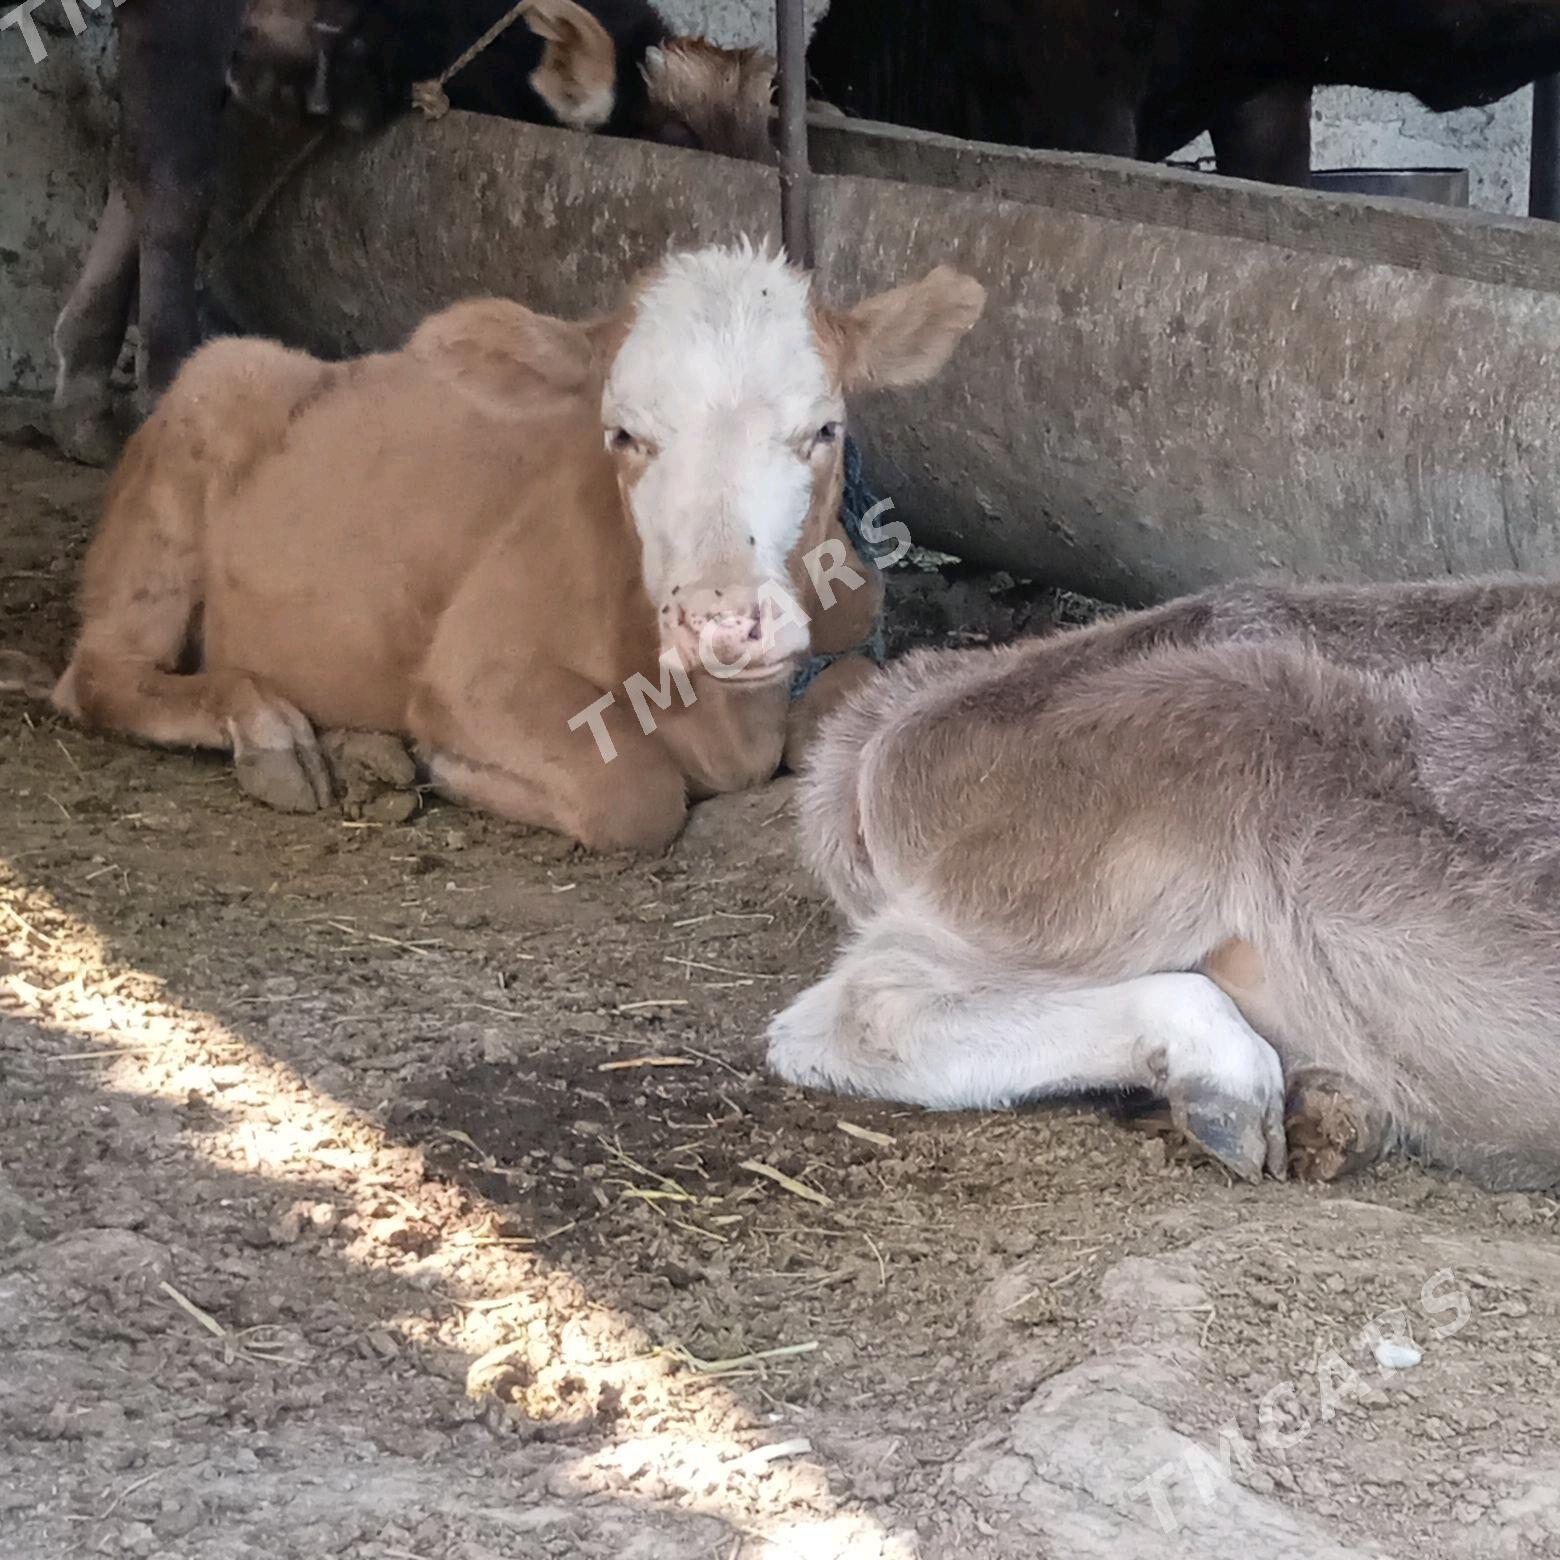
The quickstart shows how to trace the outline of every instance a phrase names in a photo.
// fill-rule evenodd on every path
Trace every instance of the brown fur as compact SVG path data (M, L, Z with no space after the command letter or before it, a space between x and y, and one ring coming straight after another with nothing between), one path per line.
M997 971L1068 984L1111 984L1158 972L1207 970L1279 1053L1286 1076L1320 1068L1346 1076L1366 1110L1392 1119L1397 1139L1498 1186L1560 1184L1560 1091L1554 1067L1560 1034L1560 585L1498 580L1399 587L1223 590L1007 651L912 657L826 725L804 793L806 851L832 892L859 925L891 905L913 903Z
M622 697L604 715L620 759L604 763L589 729L567 721L637 672L657 684L660 631L640 573L639 541L619 488L632 474L602 447L601 388L638 294L622 314L586 324L551 320L499 299L462 303L424 323L403 350L333 367L267 342L218 341L195 356L126 452L86 565L81 638L54 701L82 722L160 742L232 749L246 788L276 805L303 810L328 801L330 786L312 736L313 725L400 731L420 746L436 785L454 797L602 848L663 846L681 827L688 797L741 788L768 777L780 762L789 724L799 742L814 718L789 709L784 683L744 688L695 671L696 704L671 709L647 735ZM944 298L943 358L970 323L968 279L936 272L918 288L898 289L905 329L926 354L927 309ZM878 604L877 580L824 608L797 567L816 650L844 652L861 641ZM827 538L846 544L838 520L842 476L839 452L815 469L812 505L796 554ZM892 359L903 348L878 299L871 310L880 351ZM808 694L814 708L842 689L844 674ZM820 315L845 330L856 312ZM198 671L175 675L194 650Z
M697 37L675 37L665 45L649 51L642 67L652 109L660 122L684 126L695 144L732 157L761 162L776 161L770 121L776 66L774 56L757 49L724 49Z
M611 35L597 18L571 0L530 0L523 21L544 43L540 62L530 76L530 84L566 127L588 131L600 129L612 116L617 70L616 49Z

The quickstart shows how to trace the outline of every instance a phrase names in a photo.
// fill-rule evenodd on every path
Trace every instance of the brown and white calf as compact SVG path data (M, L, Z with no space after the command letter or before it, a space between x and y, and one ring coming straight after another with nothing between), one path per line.
M673 256L637 281L621 311L597 322L565 323L498 299L463 303L427 320L402 351L335 365L262 341L220 340L197 353L129 447L111 485L104 522L86 560L80 639L53 701L86 724L162 743L231 749L245 788L281 808L312 809L331 797L316 726L401 732L419 747L433 784L445 795L601 848L663 846L681 829L688 797L743 788L774 773L791 730L851 680L850 662L838 663L793 710L788 687L799 657L860 646L877 612L880 585L869 569L838 585L844 398L850 390L917 383L934 375L983 309L983 288L948 268L843 311L823 304L806 274L746 245Z
M940 1107L994 1107L1072 1091L1138 1086L1167 1097L1179 1125L1238 1172L1331 1175L1401 1145L1498 1187L1560 1185L1560 584L1508 580L1356 589L1238 589L1215 592L1005 651L917 656L871 683L823 727L803 788L805 851L851 922L851 939L833 971L772 1023L770 1063L789 1080Z

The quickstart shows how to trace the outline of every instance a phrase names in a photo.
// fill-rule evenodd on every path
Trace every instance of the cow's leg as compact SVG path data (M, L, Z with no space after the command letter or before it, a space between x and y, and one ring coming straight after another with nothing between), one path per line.
M117 582L110 597L91 598L80 641L52 696L56 707L88 727L120 733L160 745L230 750L241 787L258 799L283 811L311 811L330 804L333 788L308 721L291 704L267 690L259 679L230 669L176 674L196 631L199 562L195 547L158 529L158 516L147 516L144 541L134 573Z
M156 660L114 649L81 648L73 660L67 686L56 692L56 702L78 714L84 725L137 737L159 745L216 749L232 753L239 784L249 795L281 811L307 812L331 805L333 786L309 721L291 704L265 687L260 679L229 669L181 676L167 672Z
M144 410L154 404L198 342L196 299L196 253L214 198L225 69L239 31L244 0L141 0L120 12L120 74L125 156L140 242L140 396Z
M111 189L82 272L56 323L54 334L58 370L51 422L55 440L64 455L88 465L107 465L117 456L119 441L112 418L110 380L126 335L138 272L138 242L135 220L123 189L116 183Z
M865 926L831 973L778 1016L770 1026L770 1066L788 1080L940 1108L997 1108L1026 1099L1104 1088L1147 1088L1168 1099L1177 1125L1237 1173L1250 1178L1285 1172L1284 1083L1279 1058L1214 982L1199 974L1157 974L1091 987L1036 971L1001 969L929 920L922 906L893 906Z
M1311 89L1305 86L1281 83L1229 107L1215 117L1210 127L1219 173L1230 176L1298 187L1308 186L1311 172Z
M414 694L407 724L436 791L452 800L486 810L520 823L557 832L595 850L661 850L675 838L686 820L686 782L657 737L646 734L621 698L603 707L601 691L578 677L555 671L531 672L491 660L467 677L451 676Z
M1390 1113L1373 1099L1372 1092L1330 1067L1300 1066L1286 1074L1285 1128L1290 1172L1300 1179L1330 1181L1376 1162L1396 1140L1396 1130ZM1252 1027L1286 1056L1304 1052L1304 1037L1293 1034L1294 1024L1287 1022L1279 996L1272 988L1260 951L1244 939L1232 939L1216 947L1203 963L1202 970L1235 1003Z
M296 408L332 376L330 368L267 342L216 343L198 356L151 420L132 438L111 484L102 522L84 565L81 632L71 662L52 695L58 709L86 724L163 744L231 750L242 786L260 799L287 810L310 810L331 801L331 786L307 719L257 677L221 664L179 676L178 667L200 659L203 620L208 616L206 566L212 498L229 495L248 470L280 444Z

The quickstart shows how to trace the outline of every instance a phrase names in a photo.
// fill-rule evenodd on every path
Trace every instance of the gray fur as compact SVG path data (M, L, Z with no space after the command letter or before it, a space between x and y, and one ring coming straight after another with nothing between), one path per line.
M1499 1187L1560 1185L1560 611L1560 585L1497 580L1367 588L1237 587L1004 651L918 655L892 669L825 728L802 794L808 859L856 924L890 906L918 905L1000 975L1020 972L1065 986L1200 969L1219 945L1243 940L1261 953L1267 988L1245 1016L1277 1050L1287 1075L1315 1067L1338 1071L1420 1151Z

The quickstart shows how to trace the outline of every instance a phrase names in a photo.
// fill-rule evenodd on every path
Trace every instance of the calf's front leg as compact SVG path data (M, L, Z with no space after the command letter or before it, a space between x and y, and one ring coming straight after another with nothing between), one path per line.
M784 1010L770 1025L769 1065L789 1081L939 1108L987 1109L1101 1088L1149 1088L1169 1101L1176 1125L1239 1175L1285 1174L1284 1081L1279 1057L1214 982L1196 973L1151 974L1110 984L1085 985L1037 970L997 969L918 913L892 908L868 922L829 975Z
M166 669L176 650L160 659L119 643L97 647L87 636L53 694L54 705L89 728L120 732L158 745L217 749L231 752L240 786L255 798L281 811L310 812L330 805L334 789L310 723L293 705L267 688L261 680L231 669L177 675Z
M647 735L621 697L602 707L602 691L583 678L556 670L533 672L494 662L463 678L459 667L414 691L407 725L435 789L447 798L527 825L567 835L591 850L661 850L671 843L686 821L687 789L684 775L656 735Z

